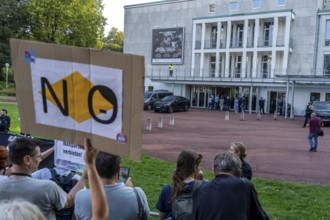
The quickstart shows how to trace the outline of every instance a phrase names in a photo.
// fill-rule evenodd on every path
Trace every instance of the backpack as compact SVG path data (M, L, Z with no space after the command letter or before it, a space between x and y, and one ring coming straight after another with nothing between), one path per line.
M53 181L62 188L65 192L69 193L72 188L77 184L78 180L74 179L73 178L75 174L76 173L70 172L68 175L64 176L57 174L55 169L49 169L49 172L50 170L52 176L51 180ZM69 208L64 208L60 210L57 210L55 211L56 215L56 220L70 220L73 218L74 214L74 206L73 206Z
M202 181L200 180L195 180L193 185L193 189L191 192L182 194L176 198L175 199L172 206L172 212L173 220L189 220L192 218L193 198L193 192L199 188L202 183Z

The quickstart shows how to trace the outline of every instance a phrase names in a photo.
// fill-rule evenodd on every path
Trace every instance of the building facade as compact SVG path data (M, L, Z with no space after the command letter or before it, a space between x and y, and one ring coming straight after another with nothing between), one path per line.
M124 45L124 52L142 55L145 57L145 90L162 89L169 89L177 95L181 95L190 99L192 107L201 108L207 108L209 96L225 96L231 100L231 108L233 108L235 98L246 96L246 108L249 112L258 111L258 100L262 97L266 100L265 111L271 113L278 111L280 99L284 104L284 108L289 109L292 104L294 108L294 115L304 115L305 107L309 101L330 101L330 1L324 0L172 0L125 6ZM284 111L286 118L290 116L288 111ZM169 67L172 63L172 73L169 73Z

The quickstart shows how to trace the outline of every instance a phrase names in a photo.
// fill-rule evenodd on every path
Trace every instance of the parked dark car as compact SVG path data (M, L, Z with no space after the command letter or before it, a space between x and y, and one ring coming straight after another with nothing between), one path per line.
M328 101L315 101L313 104L313 110L315 114L316 112L317 117L321 119L324 123L325 124L330 124L330 102Z
M153 108L155 112L167 112L172 113L175 111L189 111L190 106L190 102L187 98L180 96L165 96L161 101L155 102Z
M167 90L157 90L153 91L146 91L144 94L144 110L152 110L153 108L153 104L158 101L159 101L163 98L167 96L173 95L173 93Z

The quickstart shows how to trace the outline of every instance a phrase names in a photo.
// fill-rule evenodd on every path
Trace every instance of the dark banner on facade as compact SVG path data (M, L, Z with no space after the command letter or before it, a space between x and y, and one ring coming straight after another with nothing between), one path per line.
M183 62L184 30L182 26L177 28L156 29L152 30L152 64L182 64Z

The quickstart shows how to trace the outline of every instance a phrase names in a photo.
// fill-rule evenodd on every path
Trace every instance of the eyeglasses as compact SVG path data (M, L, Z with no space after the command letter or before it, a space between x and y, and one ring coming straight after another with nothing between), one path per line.
M43 159L43 158L42 154L38 155L35 155L31 156L36 158L40 161L44 160Z

